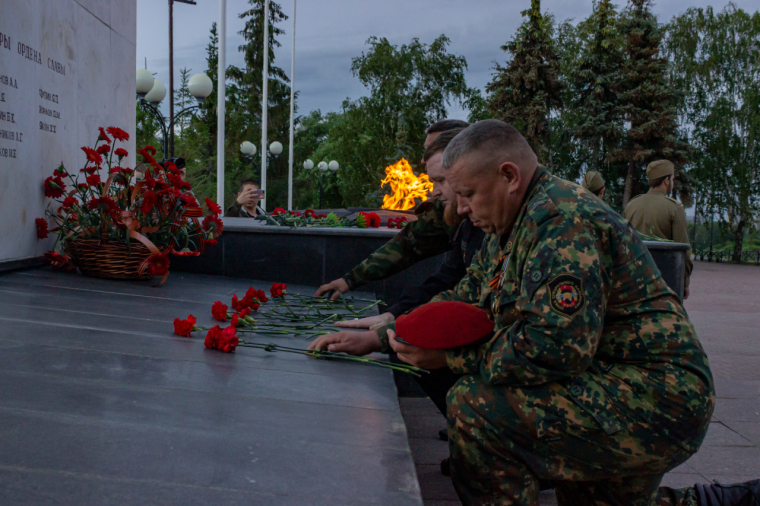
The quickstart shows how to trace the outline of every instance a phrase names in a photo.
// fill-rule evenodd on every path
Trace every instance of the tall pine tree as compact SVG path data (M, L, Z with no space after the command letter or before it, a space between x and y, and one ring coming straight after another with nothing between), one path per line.
M240 123L233 126L241 141L248 140L255 143L260 151L263 88L262 88L264 33L264 0L249 0L251 8L241 13L238 17L245 20L245 27L239 32L246 42L237 49L243 53L245 65L243 68L230 67L229 75L239 90L239 103L235 103L231 106L239 109L244 113L238 118ZM290 102L290 92L289 79L285 71L275 64L275 48L280 47L277 37L282 35L286 32L277 25L289 19L278 3L270 0L268 37L267 46L269 52L267 137L270 142L277 140L284 145L284 152L288 151ZM286 204L287 186L287 156L269 161L267 175L267 201L277 205Z
M667 77L667 59L660 55L660 46L664 33L651 11L651 0L632 0L620 22L620 30L625 40L624 50L625 58L622 69L622 85L619 91L619 98L622 104L621 109L629 126L621 146L612 153L612 158L627 163L622 203L624 208L635 193L642 193L646 187L645 167L651 161L661 158L668 159L680 168L687 160L689 147L679 136L677 121L677 104L674 88L670 86Z
M624 174L618 173L622 164L612 162L612 155L619 147L625 132L621 103L618 92L622 85L623 41L619 34L617 14L611 0L602 0L595 3L592 15L578 25L578 30L583 37L578 64L572 71L571 82L575 123L573 130L574 138L579 144L583 164L586 170L596 170L603 174L606 184L608 198L613 198L617 208L621 205L619 198L622 193L618 187L618 180L624 180ZM624 171L628 166L622 165Z
M563 85L560 79L560 62L552 41L552 17L541 15L540 0L531 0L531 8L521 13L528 18L519 28L514 39L506 43L501 49L509 53L511 57L506 66L496 65L493 81L487 85L490 107L494 117L512 124L523 134L538 156L540 161L551 166L549 143L551 139L550 120L551 112L561 107L561 98Z

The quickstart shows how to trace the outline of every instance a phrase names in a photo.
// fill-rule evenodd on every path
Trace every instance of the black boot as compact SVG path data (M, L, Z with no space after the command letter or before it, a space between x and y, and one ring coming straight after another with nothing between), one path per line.
M451 476L450 463L450 458L445 458L447 459L442 460L440 466L441 473L445 476L449 477Z
M760 506L760 480L755 480L747 482L725 485L717 482L707 485L699 484L695 485L695 488L700 506Z

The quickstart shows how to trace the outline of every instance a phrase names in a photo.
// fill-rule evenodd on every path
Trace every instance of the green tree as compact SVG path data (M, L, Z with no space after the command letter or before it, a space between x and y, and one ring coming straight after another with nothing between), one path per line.
M263 93L262 82L264 51L264 0L248 0L251 8L241 13L238 18L245 20L244 28L239 32L246 42L237 48L243 53L245 65L243 68L231 67L228 74L240 93L235 95L237 99L231 106L239 112L231 130L227 131L236 146L245 140L252 141L260 152L257 157L260 161L261 137L262 103ZM270 0L268 38L267 45L269 53L268 85L267 134L269 142L277 140L283 144L285 154L288 149L290 110L290 89L288 75L275 64L275 48L280 47L277 37L286 32L277 25L288 19L278 3ZM267 195L268 207L285 206L287 199L287 184L288 156L281 156L275 159L270 159L267 170ZM250 168L244 168L242 173L230 175L239 180L249 176Z
M687 161L689 146L684 141L678 130L676 105L678 98L674 89L668 81L668 61L659 53L664 31L651 11L651 0L632 0L619 23L620 31L625 39L624 51L625 57L621 71L623 86L618 90L621 109L629 126L621 146L613 152L612 159L626 162L628 166L625 176L622 203L624 208L635 192L639 193L646 187L645 168L650 161L661 158L670 159L678 168Z
M691 141L696 146L696 155L690 173L696 184L697 201L708 211L715 207L733 236L733 260L739 262L746 230L755 228L755 219L760 208L760 44L760 13L749 14L730 2L722 11L716 14L712 8L690 8L682 15L674 17L669 27L667 47L673 68L673 84L683 92L681 107L683 118L692 126Z
M195 100L192 96L189 90L189 82L191 70L186 67L181 69L180 70L180 86L175 95L175 109L178 114L187 107L195 105ZM177 119L175 115L175 122L179 130L178 134L181 136L185 129L190 124L190 118L187 114Z
M614 163L612 154L619 148L625 132L622 105L618 92L623 86L622 68L624 60L623 53L623 41L618 28L618 17L614 6L610 0L595 2L592 15L577 26L580 37L578 64L570 70L570 77L572 93L572 108L574 112L573 137L578 142L582 166L587 170L598 170L605 179L607 198L614 201L619 210L623 203L614 198L622 195L617 181L624 180L626 164Z
M404 157L414 165L421 159L426 128L432 123L446 117L448 105L454 100L465 101L473 91L467 87L464 72L467 67L465 57L447 52L450 41L444 34L428 45L414 38L409 45L394 46L385 38L372 37L368 40L369 50L352 60L352 72L369 91L369 95L355 100L345 100L338 114L325 116L317 123L328 128L328 132L317 149L308 155L316 163L321 160L336 160L342 165L336 176L342 205L365 205L378 206L381 198L380 182L384 176L384 167ZM305 128L299 135L299 139L308 135Z
M155 158L159 161L163 159L163 154L162 133L160 123L149 109L145 107L138 101L136 104L136 148L139 149L149 145L155 147L157 151Z
M493 117L501 119L513 125L523 134L538 156L540 161L551 168L551 146L550 117L553 112L561 107L563 84L560 78L560 61L552 40L553 20L550 16L540 14L540 0L531 0L531 9L522 12L522 16L527 16L527 20L521 24L513 39L500 48L510 54L510 58L505 66L496 65L493 80L486 86Z

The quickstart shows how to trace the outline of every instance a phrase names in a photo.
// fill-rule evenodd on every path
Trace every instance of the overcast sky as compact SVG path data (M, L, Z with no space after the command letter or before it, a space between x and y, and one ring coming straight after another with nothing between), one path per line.
M392 44L405 44L415 37L428 44L443 33L451 39L449 52L466 56L469 69L466 75L468 84L482 89L489 80L494 60L503 61L505 54L498 48L510 38L521 21L520 11L529 7L529 0L301 0L297 2L295 87L299 92L299 114L305 114L314 109L321 109L323 113L338 110L345 97L355 99L366 91L350 73L351 59L366 50L365 42L370 36L387 37ZM197 6L174 3L175 87L181 67L189 67L194 74L206 70L205 51L212 22L219 20L218 0L197 0ZM137 0L137 63L142 68L147 57L147 68L168 86L168 0ZM242 66L242 55L237 49L243 41L239 33L244 23L238 16L248 5L248 0L227 0L227 64ZM589 16L592 6L591 0L544 0L541 10L553 13L557 20L573 19L577 22ZM275 63L290 75L291 62L293 1L285 0L279 3L289 19L279 25L286 33L278 39L282 45L275 53ZM728 4L726 0L663 0L653 8L662 23L692 6L703 7L711 5L718 10ZM736 0L737 5L746 10L756 11L756 0ZM455 103L450 109L450 116L466 119L466 113Z

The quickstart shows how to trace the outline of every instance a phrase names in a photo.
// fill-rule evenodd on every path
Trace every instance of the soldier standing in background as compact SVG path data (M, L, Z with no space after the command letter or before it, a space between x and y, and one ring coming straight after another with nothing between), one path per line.
M672 192L674 181L674 166L672 162L665 160L659 160L650 163L646 170L650 190L645 194L639 195L631 200L626 207L623 214L636 230L640 233L681 243L689 244L687 220L684 209L678 201L667 196ZM688 298L690 278L693 266L691 259L691 251L686 254L686 270L684 282L684 300Z
M605 184L604 180L599 172L594 170L586 172L586 173L581 184L583 188L589 191L602 200L605 192Z

